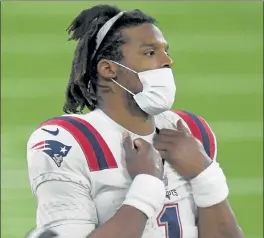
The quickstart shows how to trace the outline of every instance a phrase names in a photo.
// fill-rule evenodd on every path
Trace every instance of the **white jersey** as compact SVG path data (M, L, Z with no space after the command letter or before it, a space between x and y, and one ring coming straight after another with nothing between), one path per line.
M132 182L126 169L124 153L122 146L122 132L126 130L116 123L100 110L98 109L85 115L67 115L51 119L43 123L31 136L28 142L27 149L28 168L32 191L38 197L37 220L37 226L42 226L52 222L59 224L66 224L79 223L90 224L91 230L103 224L115 214L122 204ZM193 199L190 184L181 177L166 161L164 167L164 182L166 186L166 202L154 216L148 220L144 233L142 238L197 238L198 234L196 222L197 212ZM169 111L155 117L155 124L158 129L166 128L175 129L174 125L178 119L182 118L188 126L193 135L203 143L206 151L213 160L216 156L216 143L214 135L206 122L201 118L187 112L177 111L173 112ZM140 137L151 143L155 133L147 136L139 136L131 133L133 139ZM42 188L48 181L51 187L47 190ZM68 186L66 193L63 188L64 184ZM58 188L57 183L62 185Z

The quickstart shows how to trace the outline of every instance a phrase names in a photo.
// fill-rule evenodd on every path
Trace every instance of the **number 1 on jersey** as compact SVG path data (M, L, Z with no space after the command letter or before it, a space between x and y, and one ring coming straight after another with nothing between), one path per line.
M182 238L182 232L181 221L180 221L178 205L177 203L172 203L170 204L165 204L162 210L157 218L157 222L159 227L165 227L166 234L166 238Z

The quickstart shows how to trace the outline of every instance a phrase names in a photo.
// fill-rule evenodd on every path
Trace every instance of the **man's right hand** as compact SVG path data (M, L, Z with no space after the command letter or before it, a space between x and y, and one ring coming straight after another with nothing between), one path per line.
M133 142L128 132L123 133L123 146L125 150L125 156L128 173L129 173L132 179L134 179L137 175L142 174L146 174L151 175L160 179L164 178L163 177L163 168L162 159L158 151L155 150L153 146L146 141L142 139L135 139Z

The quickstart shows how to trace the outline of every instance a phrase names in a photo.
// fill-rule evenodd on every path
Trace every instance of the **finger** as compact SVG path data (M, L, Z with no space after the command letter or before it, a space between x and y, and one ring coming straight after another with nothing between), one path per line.
M159 151L167 151L169 150L171 145L172 145L171 143L154 141L153 144L154 148Z
M175 135L159 134L157 135L155 135L153 139L153 141L162 142L172 143L173 139L175 136Z
M161 134L166 135L174 135L178 132L176 130L168 129L161 129L159 134L157 135L163 135Z
M188 133L189 135L189 130L183 123L181 119L180 118L177 122L177 130L183 132Z
M179 138L186 135L187 133L184 131L173 130L167 129L162 129L160 132L160 134L156 136L164 135L169 137L172 138L173 138L171 142L175 142L175 139L178 138Z
M133 143L131 137L128 132L125 131L122 135L123 135L123 146L125 150L125 151L130 152L132 152L134 148L133 145Z

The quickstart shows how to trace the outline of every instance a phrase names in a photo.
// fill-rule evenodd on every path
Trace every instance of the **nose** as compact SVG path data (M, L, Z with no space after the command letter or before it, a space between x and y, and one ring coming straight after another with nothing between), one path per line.
M161 68L171 68L173 64L173 60L169 57L167 53L165 52L163 57L162 58Z

